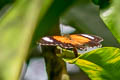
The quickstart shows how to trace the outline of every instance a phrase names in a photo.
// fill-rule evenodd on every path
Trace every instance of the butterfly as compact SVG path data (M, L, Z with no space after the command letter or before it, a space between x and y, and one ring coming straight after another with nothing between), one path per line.
M98 47L98 48L102 46L102 45L99 43L103 41L103 38L100 37L95 35L83 34L70 34L72 35L57 36L49 36L43 37L37 42L41 45L48 46L59 46L65 49L73 49L74 52L76 57L78 56L78 54L77 49L82 50L87 50L90 46L90 48L93 47Z

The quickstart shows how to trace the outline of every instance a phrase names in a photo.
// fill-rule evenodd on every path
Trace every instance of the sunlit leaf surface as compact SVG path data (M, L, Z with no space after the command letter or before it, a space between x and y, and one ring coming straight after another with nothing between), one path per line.
M79 57L72 60L73 59L65 59L66 62L70 62L79 66L80 68L81 69L88 74L89 78L92 80L119 80L120 78L119 73L120 75L120 68L119 70L120 64L120 50L119 48L109 47L105 47L103 48L97 49L90 52L84 54L80 56Z
M108 6L108 7L104 9L100 9L100 15L104 22L113 34L120 44L120 30L119 32L120 28L120 22L119 24L120 20L120 17L119 19L120 15L120 10L119 12L120 5L120 1L118 0L114 0L110 1L110 6Z

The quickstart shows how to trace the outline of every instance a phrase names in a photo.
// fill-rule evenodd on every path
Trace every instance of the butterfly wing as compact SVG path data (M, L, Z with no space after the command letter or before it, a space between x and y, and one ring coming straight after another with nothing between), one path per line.
M41 40L37 42L41 45L50 46L59 46L63 48L67 48L66 49L68 48L69 49L74 47L72 46L70 40L68 38L61 36L52 36L48 37L44 37L40 39Z
M101 46L100 42L104 40L100 37L94 35L84 34L72 34L74 35L69 35L69 37L61 36L53 36L45 37L41 38L39 42L37 42L41 45L52 46L59 46L66 49L70 49L75 47L81 50L87 49L87 47L100 47Z
M95 42L99 43L103 41L103 38L100 37L95 35L85 34L77 34L79 35L87 38Z
M84 34L74 34L69 36L72 38L70 39L75 40L73 41L80 43L78 44L77 45L77 46L82 45L86 47L101 47L101 46L100 42L104 40L100 37L94 35Z

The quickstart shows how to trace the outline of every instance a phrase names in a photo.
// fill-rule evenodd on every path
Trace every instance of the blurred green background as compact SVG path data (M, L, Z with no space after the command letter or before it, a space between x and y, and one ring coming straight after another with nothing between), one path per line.
M23 64L25 59L26 59L26 56L28 56L33 47L36 46L36 41L40 38L46 35L50 35L49 32L52 32L52 35L54 35L58 34L59 30L58 25L59 27L59 23L71 26L76 29L76 31L72 33L83 33L92 34L100 36L105 40L102 42L103 46L106 46L119 47L119 45L118 43L112 34L108 29L105 24L100 17L100 15L99 6L98 6L94 4L89 0L78 0L71 2L67 2L69 0L65 0L66 2L64 3L68 3L68 5L64 4L63 5L64 0L58 1L60 0L53 1L48 0L42 1L40 2L42 6L42 7L37 4L40 1L38 0L29 0L31 1L27 0L26 1L25 3L24 0L0 0L0 16L1 22L0 27L1 33L0 31L1 39L0 51L1 55L0 56L4 58L2 60L1 58L0 69L1 71L0 80L9 80L9 77L13 80L14 79L15 80L14 76L10 76L16 74L18 77L20 73L19 69L21 70ZM81 77L79 72L73 72L75 73L71 75L71 79L73 80L75 79L76 80ZM5 45L6 43L3 53L2 50L3 46L1 46L3 41ZM12 32L8 31L12 28L8 28L11 27L16 28ZM38 57L38 55L36 51L32 53ZM38 69L42 66L40 65L34 70ZM49 8L48 8L51 4L55 5ZM29 48L31 49L28 51L30 44L33 46ZM3 56L4 51L9 54L4 54ZM56 27L57 25L57 28L53 28L55 24ZM2 78L3 76L7 78L3 79ZM4 37L5 34L9 36ZM31 44L29 41L29 40L32 40ZM41 62L39 63L33 65L36 65L41 63ZM47 9L51 9L49 10L47 12ZM13 68L9 69L11 65L11 67ZM13 14L11 13L9 12L13 12ZM19 55L17 54L19 51ZM36 76L34 77L38 77L40 76ZM37 26L36 30L35 28ZM34 31L34 29L35 30L35 34ZM12 48L12 50L9 49ZM9 75L8 76L8 77L5 76ZM69 8L66 7L68 6ZM9 19L6 18L11 18ZM15 54L12 53L17 53ZM56 2L56 6L55 4ZM70 3L70 7L69 5ZM3 18L3 22L2 20ZM17 28L16 26L17 24ZM32 37L33 35L33 39Z

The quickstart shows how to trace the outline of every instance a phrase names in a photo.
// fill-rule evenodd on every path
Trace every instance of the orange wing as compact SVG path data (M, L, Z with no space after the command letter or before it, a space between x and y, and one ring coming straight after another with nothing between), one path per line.
M54 40L55 38L56 40L61 42L65 44L71 44L75 46L76 45L82 45L83 43L83 41L81 41L82 42L75 40L79 38L72 38L73 36L69 38L64 36L53 36ZM82 38L80 39L82 40Z
M52 37L58 41L62 42L63 43L71 43L71 40L69 38L62 36L54 36Z
M95 47L99 46L97 47L101 46L100 42L104 40L103 39L99 37L94 35L84 34L72 34L74 35L64 36L48 36L47 38L47 36L40 39L39 43L42 45L51 46L61 46L63 48L68 48L68 49L76 47L77 48L82 50L88 47L92 47L97 46Z
M74 34L69 36L72 38L70 39L75 40L73 41L80 43L76 45L78 46L82 46L80 45L87 47L92 47L97 46L95 47L100 47L102 45L100 43L103 39L97 36L85 34L76 34L78 35Z
M85 37L77 35L70 35L70 38L75 42L77 42L77 44L82 45L89 42L90 40L91 42L91 40Z

